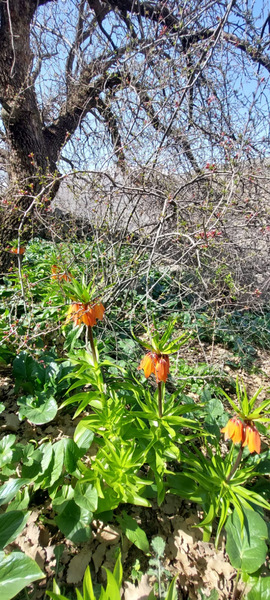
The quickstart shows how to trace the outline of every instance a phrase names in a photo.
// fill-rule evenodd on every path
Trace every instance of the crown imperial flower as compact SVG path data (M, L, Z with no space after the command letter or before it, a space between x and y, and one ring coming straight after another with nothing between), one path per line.
M17 254L21 255L25 253L25 247L20 246L19 250L17 247L13 247L8 251L13 254Z
M258 431L256 427L251 423L246 425L245 430L245 438L243 443L243 447L247 446L250 452L251 453L255 452L259 454L261 449L261 445L260 436Z
M92 326L96 325L97 320L102 320L104 315L105 309L101 302L92 303L88 303L72 302L68 309L66 322L74 321L75 325L80 325L83 323L87 326L94 327Z
M242 421L236 417L233 417L233 418L229 420L227 424L221 431L224 435L225 440L232 439L232 440L234 444L245 441L244 440L244 435L243 431L244 429Z
M243 447L247 446L250 452L250 453L257 452L259 455L261 448L261 444L259 432L255 426L252 422L248 423L244 422L244 424L238 417L234 417L229 420L227 424L221 431L224 435L225 440L231 439L234 444L241 443Z
M155 352L148 352L142 359L138 368L144 370L145 377L148 378L152 373L155 374L157 383L162 382L160 381L166 382L169 372L169 356L165 354L159 354Z
M72 278L71 277L70 273L62 272L61 272L60 268L56 265L52 265L51 269L52 275L52 280L56 280L60 281L63 280L67 282L71 281Z

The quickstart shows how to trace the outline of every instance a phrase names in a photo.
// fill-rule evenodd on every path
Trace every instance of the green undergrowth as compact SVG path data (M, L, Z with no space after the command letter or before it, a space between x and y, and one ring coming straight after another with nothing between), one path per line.
M266 560L270 491L268 478L270 471L268 414L270 403L268 391L259 390L250 398L241 381L231 378L214 364L196 361L196 350L203 344L221 344L234 352L236 365L251 368L258 349L269 349L269 311L219 311L215 316L179 298L179 282L157 269L145 269L146 253L140 256L130 246L120 248L113 265L105 243L60 245L34 240L28 246L19 272L15 263L0 289L0 358L3 368L9 368L20 425L18 433L5 433L0 442L0 580L5 600L9 600L30 584L30 599L35 583L44 576L35 561L16 549L16 538L23 530L34 506L39 512L39 525L46 524L52 536L58 531L56 555L67 539L76 547L91 541L93 521L116 525L121 530L120 551L125 538L148 558L149 575L155 579L149 599L159 598L176 599L177 584L165 567L166 549L163 539L155 542L130 509L135 506L151 509L154 503L161 507L167 494L173 494L200 511L204 540L219 546L221 537L226 536L228 557L247 587L248 600L259 598L256 591L265 587L263 566ZM119 556L113 573L107 571L107 588L93 590L90 569L86 571L83 588L69 597L117 600L122 579ZM64 596L57 582L48 594L55 600ZM4 397L0 408L3 418L9 411L9 400ZM31 438L24 436L24 425L30 425L37 433ZM65 431L64 420L75 422L73 435ZM135 563L131 576L139 581L140 564ZM255 530L261 531L258 541L250 534ZM59 422L63 431L59 437Z

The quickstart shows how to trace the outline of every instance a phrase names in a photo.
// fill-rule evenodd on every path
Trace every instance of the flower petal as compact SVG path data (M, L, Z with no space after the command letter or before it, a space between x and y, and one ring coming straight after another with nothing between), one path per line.
M169 356L167 355L160 355L162 356L158 356L155 368L155 373L157 382L161 381L166 382L169 372Z
M142 359L138 368L139 369L143 369L145 377L148 378L151 374L155 372L155 357L154 353L148 352Z

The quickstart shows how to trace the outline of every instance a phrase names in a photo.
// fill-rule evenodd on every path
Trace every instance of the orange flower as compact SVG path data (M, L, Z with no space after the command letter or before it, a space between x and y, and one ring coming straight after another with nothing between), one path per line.
M94 310L96 319L101 320L102 320L105 312L105 309L102 303L98 302L98 303L94 305L93 310Z
M244 441L242 445L244 446L248 446L250 453L257 452L259 455L261 448L261 444L260 437L259 433L257 429L252 423L248 424L246 424L245 429L245 434L244 432L245 437Z
M26 247L21 247L20 246L19 251L17 247L13 247L9 250L11 254L12 253L15 254L20 254L20 255L24 254L26 249L24 248Z
M258 431L256 427L251 423L243 423L239 418L235 417L228 421L227 425L220 431L224 433L225 440L231 439L234 444L242 442L242 447L248 446L250 453L257 452L259 455L261 447L260 436Z
M245 441L244 440L244 427L242 421L236 417L233 417L233 418L229 420L226 426L220 431L224 434L225 440L232 439L232 440L234 444Z
M104 314L105 310L104 306L100 303L95 304L87 303L86 304L73 302L69 307L67 315L66 322L74 321L75 325L79 325L83 323L88 326L93 327L96 323L97 319L102 321Z
M156 377L157 382L161 381L166 382L169 372L169 356L167 355L162 355L158 358L155 371Z
M169 356L164 354L159 355L155 352L148 352L142 359L138 369L143 369L146 379L153 373L155 374L157 383L161 381L166 382L169 371Z
M142 359L138 368L139 370L143 368L146 379L147 378L153 373L155 373L155 367L157 359L157 355L156 353L148 352Z
M52 265L51 269L52 275L52 280L56 280L60 281L63 280L69 282L67 281L71 281L71 277L70 273L62 272L61 274L60 269L57 265Z

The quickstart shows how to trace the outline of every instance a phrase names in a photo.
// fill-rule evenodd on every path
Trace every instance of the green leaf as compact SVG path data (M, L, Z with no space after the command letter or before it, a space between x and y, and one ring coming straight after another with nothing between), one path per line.
M89 449L94 438L94 433L86 427L80 422L79 425L82 425L79 427L78 425L77 427L74 434L74 440L78 447L85 450L85 452Z
M121 528L129 540L137 547L145 553L149 553L149 543L146 536L145 532L140 528L135 519L130 516L124 511L122 514L122 517L118 517L117 520L120 524Z
M212 417L214 419L220 416L224 413L224 408L222 403L219 399L215 398L211 398L209 402L207 403L206 408L207 413L209 413Z
M270 581L270 577L259 577L257 582L246 595L246 600L269 600Z
M12 479L6 483L2 485L2 486L0 490L0 505L9 503L16 494L21 487L26 484L30 483L31 480L27 479L20 478L16 479Z
M92 484L86 482L78 481L76 484L74 491L74 500L78 506L89 511L93 513L97 508L98 502L98 496L96 488L93 487Z
M26 487L21 491L19 490L16 495L13 501L10 502L6 509L6 512L11 511L24 511L28 508L30 498L29 493L28 487Z
M64 438L63 442L64 442L65 455L64 456L64 463L67 470L70 474L74 472L76 469L78 460L85 454L85 450L78 447L78 446L72 439L68 438Z
M46 594L53 600L68 600L70 599L57 592L54 592L46 591Z
M159 536L157 536L152 540L151 545L155 554L160 558L164 556L165 547L165 543L163 539Z
M74 495L74 490L72 486L70 485L62 485L56 492L53 499L53 509L60 514L64 509L66 505L66 502L73 499Z
M119 552L116 562L113 572L113 575L116 581L119 588L120 589L121 587L123 575L123 571L121 559L121 552Z
M1 593L1 600L9 600L12 598L25 587L34 581L44 578L44 575L34 560L20 552L14 552L6 556L4 552L0 552L0 571Z
M19 419L27 418L32 424L41 425L49 422L53 420L58 410L58 406L56 400L51 396L48 398L45 393L41 393L36 396L23 396L17 401L20 408L19 411Z
M50 476L50 480L49 485L51 486L57 481L58 481L62 473L63 469L64 462L65 444L66 439L62 439L57 442L52 446L53 456L53 462L51 466L50 464L51 471Z
M227 540L226 549L230 559L232 566L248 573L253 573L258 570L260 566L264 563L267 551L267 547L265 540L268 536L267 526L265 522L257 512L245 508L244 515L244 525L242 530L240 519L236 509L228 518L225 528L227 532Z
M171 581L168 592L165 598L165 600L177 600L176 580L178 578L176 577Z
M0 515L0 550L3 550L5 546L12 542L19 534L24 528L30 513L31 512L25 513L21 511L10 511Z
M121 600L120 591L120 589L114 576L108 569L105 569L107 576L106 598L108 600Z
M2 440L0 442L0 468L9 463L12 461L13 453L12 447L14 444L16 439L16 435L10 434L5 436L4 436Z
M78 589L76 588L75 592L76 591L77 600L84 600L82 595Z
M91 535L91 531L90 524L92 520L93 514L89 511L82 508L77 505L73 499L66 501L66 502L64 507L60 514L55 518L55 522L61 531L66 537L75 543L85 542L90 539Z
M96 600L93 589L91 574L89 566L86 569L84 576L83 583L83 600Z

